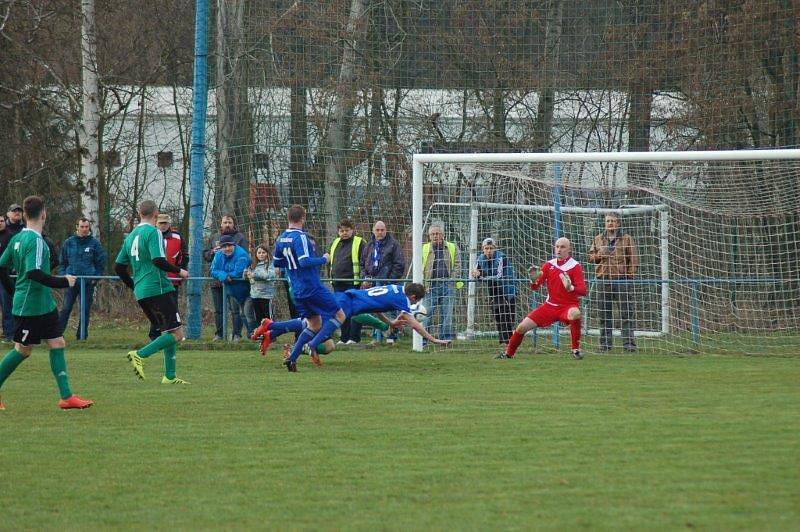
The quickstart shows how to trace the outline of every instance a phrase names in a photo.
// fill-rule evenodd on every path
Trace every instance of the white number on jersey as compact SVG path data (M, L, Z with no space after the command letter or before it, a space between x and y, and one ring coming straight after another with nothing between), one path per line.
M297 262L294 257L293 252L291 248L287 246L283 248L283 255L286 260L288 265L288 269L298 269Z
M367 293L369 296L374 297L386 294L390 290L385 286L375 286L377 287L368 288Z
M132 243L130 251L130 255L135 258L136 261L139 261L139 235L137 235L134 239Z

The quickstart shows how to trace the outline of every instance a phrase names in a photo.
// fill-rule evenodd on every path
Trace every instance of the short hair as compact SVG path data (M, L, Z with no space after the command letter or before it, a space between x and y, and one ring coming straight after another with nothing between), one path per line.
M415 296L417 302L424 298L426 292L425 288L422 284L418 283L407 283L404 288L404 292L406 296Z
M304 219L306 215L306 210L301 206L296 204L291 206L288 210L287 215L288 221L293 223L297 223Z
M618 221L622 220L621 219L621 217L619 213L612 211L608 211L610 212L605 213L604 218L607 216L610 216L614 218Z
M337 229L345 228L350 229L354 229L354 225L352 221L349 219L345 218L338 222Z
M140 203L138 208L138 212L140 216L145 217L152 217L155 213L157 209L157 206L155 202L151 200L145 200Z
M27 220L36 220L40 218L45 206L42 198L38 196L32 195L25 198L23 202L23 212Z
M90 221L85 217L81 217L76 220L76 226L80 224L81 222L85 222L90 223Z
M431 230L436 229L440 230L443 235L445 232L444 223L440 221L435 221L430 224L430 225L428 229L429 234Z
M237 221L235 215L231 213L223 213L220 219L229 218L231 219L235 228L237 225Z

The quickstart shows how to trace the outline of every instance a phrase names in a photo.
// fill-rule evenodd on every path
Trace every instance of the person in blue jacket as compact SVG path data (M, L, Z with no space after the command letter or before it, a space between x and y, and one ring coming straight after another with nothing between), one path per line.
M514 271L508 256L498 250L494 238L485 238L482 243L482 254L478 256L476 265L471 274L472 278L480 280L486 283L488 289L493 316L498 329L500 345L507 345L516 325L516 300L517 288L514 282Z
M76 223L76 229L75 234L66 239L61 248L59 264L61 273L78 276L98 276L103 275L107 258L107 253L98 240L92 235L90 221L85 218L79 218ZM80 308L76 336L77 340L85 340L88 336L89 319L97 280L85 280L85 308ZM80 282L76 282L74 286L65 290L63 303L59 318L59 325L63 331L66 326L76 300L80 301ZM81 335L81 323L84 317L86 318L85 335Z
M232 235L221 235L219 242L220 249L215 254L211 264L211 276L218 280L224 285L232 315L232 328L231 341L236 342L241 341L241 332L243 323L242 318L244 305L249 297L250 287L249 282L243 279L244 270L252 263L251 255L243 247L236 245ZM252 331L251 323L246 323L248 334L248 337Z

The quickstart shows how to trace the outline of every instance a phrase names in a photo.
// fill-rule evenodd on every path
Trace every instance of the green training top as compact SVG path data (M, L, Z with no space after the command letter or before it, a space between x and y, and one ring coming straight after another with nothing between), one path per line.
M165 272L154 265L151 259L159 257L166 257L163 237L160 231L152 225L145 223L140 223L125 239L122 247L116 259L117 264L130 265L133 271L134 293L137 300L159 295L174 291L174 287L167 277Z
M38 269L45 273L50 275L50 253L49 248L40 234L30 228L24 228L11 239L5 251L0 258L0 267L10 270L16 270L17 275L13 300L12 314L16 316L38 316L50 313L56 309L56 302L49 287L28 278L28 272Z

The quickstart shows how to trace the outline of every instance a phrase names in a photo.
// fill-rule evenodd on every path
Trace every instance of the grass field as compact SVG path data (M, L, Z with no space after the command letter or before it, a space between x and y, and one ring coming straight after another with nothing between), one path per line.
M793 357L750 357L623 355L591 356L579 362L562 355L525 355L519 360L501 361L456 350L414 355L405 349L344 351L327 357L324 369L313 368L303 359L298 375L282 371L275 351L268 360L244 350L185 350L179 353L178 374L194 383L184 388L160 385L161 355L146 361L147 381L137 382L124 359L124 350L95 349L74 344L67 352L73 389L97 401L91 410L62 412L56 408L57 394L44 350L22 365L2 390L9 410L0 413L0 491L4 500L0 528L344 528L375 529L442 528L798 529L800 518L800 359Z

